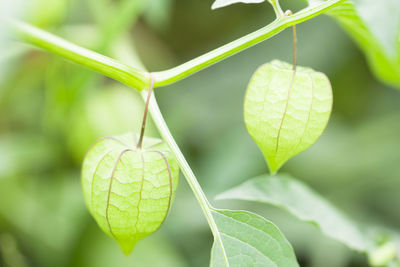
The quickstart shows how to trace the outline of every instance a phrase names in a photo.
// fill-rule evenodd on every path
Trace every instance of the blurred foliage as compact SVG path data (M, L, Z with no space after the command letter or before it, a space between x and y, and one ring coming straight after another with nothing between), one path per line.
M84 153L97 138L139 129L143 107L139 95L131 89L59 58L7 39L7 30L0 29L0 45L2 52L0 63L0 266L161 266L204 266L209 259L212 237L201 211L183 178L170 215L161 229L138 245L132 255L125 258L115 242L101 232L84 207L80 185L80 166ZM334 107L333 116L323 137L310 149L290 160L283 170L301 179L356 219L371 224L383 225L395 231L399 229L400 179L400 127L399 92L377 81L368 69L365 57L341 28L329 17L321 16L298 26L299 42L299 64L325 72L331 80L334 90ZM159 70L176 65L265 25L273 19L273 11L268 5L237 5L214 11L210 11L211 1L181 0L134 1L137 6L121 0L60 0L56 1L36 0L0 0L1 14L14 12L34 23L79 44L135 65L137 53L150 70ZM269 40L176 84L155 90L168 123L210 199L219 193L252 177L266 172L266 166L261 153L246 132L243 120L243 101L245 89L251 75L258 66L273 59L291 60L291 31L286 31ZM249 209L260 213L279 226L294 246L301 265L314 267L367 266L364 258L349 251L339 244L322 236L318 231L273 207L267 209L257 204L234 202L215 202L220 207ZM282 1L282 7L296 10L302 6L297 0ZM152 125L148 130L149 135L157 135Z
M379 79L386 83L395 87L400 88L400 41L399 37L400 31L400 6L397 0L376 1L372 0L356 0L353 2L348 1L343 4L336 7L328 13L336 17L357 43L364 52L372 70Z

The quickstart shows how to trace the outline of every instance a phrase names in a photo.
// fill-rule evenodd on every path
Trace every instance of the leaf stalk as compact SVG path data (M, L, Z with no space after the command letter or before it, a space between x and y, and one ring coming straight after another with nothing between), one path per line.
M277 18L277 19L282 18L285 16L285 15L281 7L280 8L279 0L269 0L269 2L272 6L274 10L275 14Z
M147 118L148 110L149 106L150 98L152 94L154 85L154 79L151 74L150 77L150 86L147 93L147 99L145 99L145 106L144 111L142 124L140 136L137 144L137 148L140 149L142 148L142 144L144 136Z

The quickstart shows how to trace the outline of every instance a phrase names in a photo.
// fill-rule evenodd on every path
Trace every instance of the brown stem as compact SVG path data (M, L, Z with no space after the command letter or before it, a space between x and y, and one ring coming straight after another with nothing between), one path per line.
M296 25L293 25L293 70L296 71L297 63L297 40Z
M141 130L140 137L137 144L137 148L141 150L142 146L144 135L146 125L148 110L149 104L153 89L154 85L154 79L152 75L150 73L150 86L148 92L147 98L146 100L144 112L142 126Z
M297 63L297 40L296 25L293 25L293 58L293 71L296 71ZM293 15L293 14L291 10L287 10L284 14L285 16L289 16Z

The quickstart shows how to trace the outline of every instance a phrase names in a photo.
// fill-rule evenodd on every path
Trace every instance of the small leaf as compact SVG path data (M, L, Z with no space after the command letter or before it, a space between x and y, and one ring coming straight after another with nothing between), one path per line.
M270 266L281 267L287 267L298 266L293 249L290 244L278 228L272 223L260 216L250 212L246 211L218 210L213 208L212 215L217 225L220 237L220 240L215 240L213 245L210 266L215 267L227 266L234 267L266 267Z
M82 173L82 184L86 205L102 230L115 239L120 245L125 255L131 252L136 242L154 232L161 226L167 215L178 184L179 170L176 161L165 144L161 140L153 138L144 138L142 150L136 147L138 136L134 133L116 137L106 137L97 141L87 154L83 164Z
M357 0L353 1L348 1L330 10L328 14L334 16L355 41L364 53L373 72L379 79L389 85L396 87L400 89L400 23L400 5L398 0L387 0L383 1L369 0Z
M300 67L294 72L291 64L275 60L260 67L251 78L246 94L244 106L244 116L247 129L250 134L262 151L272 173L276 172L287 160L306 149L317 141L325 128L330 116L332 105L332 90L329 80L324 74L308 68Z
M298 218L315 226L322 231L322 233L331 238L340 242L354 250L365 253L374 246L374 241L368 238L366 234L360 229L358 225L322 197L302 183L287 175L271 176L265 175L252 179L244 183L217 196L217 199L236 199L261 202L277 206L289 212Z
M214 9L220 8L223 7L237 3L261 3L265 1L266 0L215 0L211 8Z

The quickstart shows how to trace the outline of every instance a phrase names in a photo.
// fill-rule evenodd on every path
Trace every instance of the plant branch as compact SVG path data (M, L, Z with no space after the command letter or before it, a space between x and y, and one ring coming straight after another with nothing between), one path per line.
M306 8L289 17L287 16L279 17L269 25L223 46L178 66L168 70L159 72L154 72L153 75L155 79L155 87L158 87L168 85L178 81L188 76L224 59L230 56L246 49L271 37L285 29L296 24L303 22L323 13L338 4L345 0L328 0L318 5Z
M15 29L16 29L22 40L48 51L63 57L81 65L85 66L107 76L123 83L140 91L140 90L149 88L149 73L145 72L122 63L116 60L97 53L88 49L81 47L31 25L17 21L11 21Z
M179 166L195 196L204 214L212 232L215 239L222 244L222 240L216 224L211 212L212 208L201 187L196 177L185 158L179 147L176 143L165 121L159 108L155 98L154 93L152 95L150 91L142 90L142 97L145 101L147 99L149 94L151 94L150 98L149 111L156 126L160 134L165 142L166 142L178 161Z
M78 46L49 33L40 29L22 22L15 22L14 20L13 24L21 39L27 42L92 69L136 89L140 91L149 88L149 73L145 72L122 63L118 61L84 48ZM171 84L189 76L194 73L199 71L234 54L244 50L273 36L286 28L305 21L323 13L338 4L345 0L327 0L317 5L306 8L288 17L287 16L279 17L269 25L212 51L176 67L163 71L153 73L154 81L154 88Z

